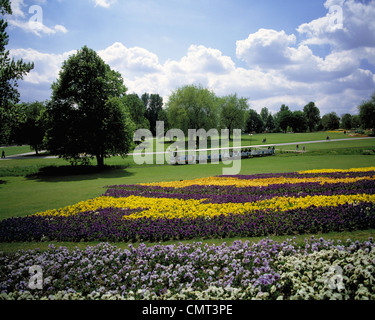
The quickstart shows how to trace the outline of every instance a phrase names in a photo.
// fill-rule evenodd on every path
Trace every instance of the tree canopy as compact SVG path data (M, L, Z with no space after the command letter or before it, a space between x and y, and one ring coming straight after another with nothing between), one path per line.
M276 115L276 122L279 128L284 132L286 132L289 125L290 126L291 126L292 120L292 112L289 108L289 107L283 104L280 109L280 110Z
M364 102L358 107L359 111L359 117L363 127L366 128L372 129L372 134L375 135L375 92L374 92L371 97L372 98Z
M310 132L313 132L316 128L321 120L320 115L320 111L316 106L314 102L309 102L308 104L304 106L303 111L304 112L307 123L308 128Z
M142 100L145 107L145 116L149 122L150 127L150 131L151 131L153 135L156 135L156 122L160 120L165 122L166 115L165 117L163 106L163 98L158 94L154 94L144 93L141 97Z
M9 37L6 31L7 26L7 21L1 18L0 23L0 124L1 122L0 131L0 143L8 143L10 136L12 127L16 119L17 113L15 109L20 97L17 87L18 86L17 81L23 79L24 76L34 68L34 63L25 63L22 59L16 61L9 57L9 51L4 48L8 45ZM12 12L9 0L0 0L0 14L12 14Z
M251 109L248 112L248 114L246 122L246 132L250 133L252 132L261 133L263 130L263 124L262 120L260 116L255 110Z
M104 158L114 154L126 155L131 145L132 131L134 127L122 99L127 89L120 74L114 71L99 57L95 51L85 46L63 63L58 79L52 85L52 99L48 106L49 126L46 137L47 147L52 153L60 156L74 163L79 162L86 162L91 158L96 157L98 166L104 165Z
M46 129L46 120L47 116L46 111L46 105L42 102L36 101L31 103L22 103L18 105L19 112L21 115L18 123L16 128L14 129L12 138L19 144L28 144L31 148L35 150L36 154L43 148L44 144L44 137Z
M322 125L325 130L331 130L338 129L340 125L340 119L338 115L334 112L330 112L332 113L325 114L322 118Z
M179 128L186 134L188 133L188 129L203 129L207 130L218 127L218 111L217 113L218 102L215 93L201 86L191 85L186 85L173 91L166 106L169 124L173 128Z
M125 96L124 96L123 100L126 107L129 112L134 123L136 129L149 129L150 125L149 121L148 120L145 116L146 111L146 107L143 102L139 97L137 94L133 93Z
M221 97L219 101L220 109L220 123L222 128L229 129L229 137L233 133L233 129L239 129L243 130L245 126L245 122L246 118L245 115L248 108L247 99L243 98L238 98L236 94Z

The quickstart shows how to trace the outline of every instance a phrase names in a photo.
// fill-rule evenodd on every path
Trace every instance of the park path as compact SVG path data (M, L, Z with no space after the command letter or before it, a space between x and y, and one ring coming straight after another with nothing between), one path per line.
M240 149L249 148L260 148L277 146L300 145L316 143L325 143L341 141L356 140L371 139L375 139L375 137L361 137L357 138L346 138L340 139L318 140L311 141L293 142L283 143L273 144L253 145L237 147L237 149L242 148ZM179 150L179 152L194 151L205 151L216 150L229 149L227 148L209 148L211 149L185 150ZM130 153L127 155L158 154L164 154L169 153L169 151L165 151L163 152L156 152L134 153ZM232 149L236 149L234 148L229 148Z
M29 153L25 153L19 154L6 156L5 159L0 159L1 160L6 160L23 159L38 159L55 158L59 158L56 156L50 156L36 155L36 153L34 152L27 152ZM44 150L38 152L42 153L47 152Z
M369 139L375 139L375 137L361 137L357 138L345 138L341 139L319 140L309 141L293 142L272 144L241 146L241 148L262 148L266 147L296 145L300 145L316 143L325 143L341 141L351 141ZM35 152L30 152L14 155L8 156L4 159L0 159L1 160L24 159L28 159L37 158L42 159L51 158L59 158L56 156L50 156L36 155ZM137 155L154 154L165 154L170 152L168 151L162 151L158 152L154 152L132 153L126 154L129 156ZM209 149L189 150L181 150L178 152L193 151L201 151L220 150L225 148L213 148ZM40 153L47 152L42 150Z

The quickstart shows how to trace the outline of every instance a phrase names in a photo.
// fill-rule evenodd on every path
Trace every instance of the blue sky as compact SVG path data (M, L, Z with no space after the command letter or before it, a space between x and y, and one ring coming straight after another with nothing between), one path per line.
M219 96L234 93L249 99L249 105L259 112L262 107L267 107L273 112L277 112L282 104L288 104L292 110L302 109L309 101L314 101L323 114L334 111L341 115L347 112L352 114L357 113L357 105L370 97L375 88L375 0L267 0L261 1L241 0L68 0L12 0L13 16L7 16L9 26L7 30L10 37L8 48L14 58L35 62L35 69L18 84L22 101L46 100L50 98L52 82L57 78L61 63L78 49L85 45L93 49L114 69L120 72L130 93L160 93L166 102L170 93L178 87L188 84L200 84L211 89Z

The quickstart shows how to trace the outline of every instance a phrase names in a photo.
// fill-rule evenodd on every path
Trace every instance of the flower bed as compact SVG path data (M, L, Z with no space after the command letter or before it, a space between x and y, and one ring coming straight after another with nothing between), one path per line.
M344 170L317 170L289 173L211 177L192 180L135 185L110 186L104 195L64 208L37 213L26 217L10 218L0 222L0 242L53 240L68 241L95 240L100 241L157 241L202 238L244 237L337 231L350 231L375 227L375 167Z
M205 245L201 243L145 246L141 241L155 241L203 238L244 237L366 229L375 227L375 167L346 170L324 170L289 173L214 177L184 181L135 185L110 186L102 196L56 210L50 210L23 217L6 219L0 222L0 242L21 241L140 241L138 248L130 245L124 250L104 242L83 250L49 246L47 251L31 250L6 255L0 254L0 299L218 299L344 299L375 299L375 245L372 239L360 243L349 240L343 243L313 238L305 239L305 246L298 246L291 238L281 243L266 238L257 243L237 240L230 245ZM41 273L37 289L30 270L36 266Z
M305 241L305 247L299 246L290 239L281 243L266 239L257 243L236 241L231 245L208 246L198 242L192 244L156 245L149 247L141 243L137 248L129 244L129 249L122 250L105 243L83 249L68 250L64 247L50 246L47 251L42 252L38 250L20 251L12 255L0 255L0 299L187 299L328 299L375 299L375 255L374 242L370 239L362 243L350 241L342 244L312 237ZM34 288L35 283L31 280L30 267L38 266L41 273L39 288Z

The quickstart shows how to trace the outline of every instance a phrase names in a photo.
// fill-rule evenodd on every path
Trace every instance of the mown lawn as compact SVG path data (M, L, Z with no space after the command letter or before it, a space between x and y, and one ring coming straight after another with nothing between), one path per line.
M95 246L100 243L99 241L83 242L61 242L51 241L49 242L22 242L0 243L0 251L6 254L15 252L19 250L35 250L33 249L47 250L49 245L53 244L56 247L66 247L71 250L77 248L84 249L88 246ZM331 232L323 234L315 234L314 238L322 238L326 240L340 241L344 244L349 238L350 240L367 241L370 237L375 238L375 229L369 229L367 230L362 230L350 232ZM209 245L215 245L219 246L224 243L230 245L235 241L239 240L244 241L252 241L256 243L265 238L266 237L252 237L250 238L234 238L212 239L206 239L182 240L178 242L185 245L187 244L191 244L195 242L201 242L202 246ZM297 244L302 247L305 243L305 239L309 239L313 235L307 234L299 234L301 235L289 236L269 236L268 238L281 243L288 239L294 239ZM125 242L115 242L111 244L125 250L130 244L134 247L138 247L139 243ZM149 246L157 245L159 243L151 242L141 242ZM164 241L163 245L175 244L177 241Z
M29 159L0 161L0 219L26 215L50 209L56 209L98 196L104 193L108 185L181 180L220 175L225 166L221 163L217 164L179 166L161 165L135 165L131 157L126 158L114 157L106 160L107 168L103 171L90 170L85 173L70 172L66 170L68 163L61 159ZM367 154L363 151L375 149L375 139L363 140L318 143L305 145L307 152L303 154L289 153L279 153L274 156L241 160L241 174L288 172L302 170L331 168L344 169L373 166L375 162L375 156ZM251 137L252 142L262 143L262 139L266 137L268 143L280 143L319 140L324 140L328 133L297 134L279 134L255 135ZM375 231L371 230L364 234L353 233L353 239L364 239L374 235ZM347 138L343 133L330 133L331 140L340 137ZM11 244L1 244L1 250L13 250ZM23 244L14 244L14 249L28 247ZM47 167L54 168L51 172L42 170ZM346 237L350 235L339 234L334 237ZM34 243L30 246L43 245L45 244ZM244 140L243 145L250 141ZM286 146L290 149L294 146Z
M132 184L146 182L168 181L181 180L220 175L225 166L221 163L216 165L212 164L203 165L173 166L168 165L131 167L124 169L113 169L102 172L77 175L57 176L33 176L29 177L21 176L1 177L0 191L0 218L2 219L14 216L22 216L50 209L58 208L96 197L105 192L105 187L109 185L122 184ZM241 174L288 172L301 170L331 168L347 169L355 167L366 167L374 165L375 157L366 155L317 155L293 155L288 155L246 159L241 161Z

